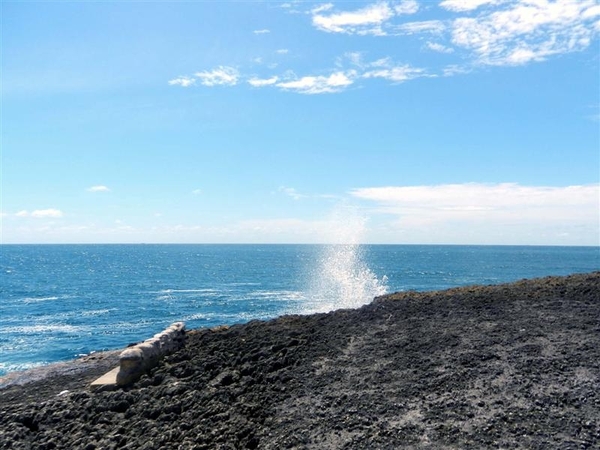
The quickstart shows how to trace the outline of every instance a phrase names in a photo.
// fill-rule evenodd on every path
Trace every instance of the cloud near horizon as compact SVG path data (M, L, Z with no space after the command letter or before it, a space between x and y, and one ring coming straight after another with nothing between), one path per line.
M353 197L374 203L373 211L397 216L398 229L415 230L419 227L437 232L451 226L483 228L497 232L512 230L516 224L523 230L553 230L557 233L575 233L583 229L593 233L597 236L600 231L599 217L600 185L596 184L559 187L537 186L523 186L516 183L484 184L480 183L413 186L397 186L362 188L354 189L349 193Z
M333 205L333 213L322 217L286 217L266 219L248 219L216 225L185 224L175 225L139 224L132 226L117 222L103 226L82 223L50 224L36 230L52 242L94 242L101 236L111 236L111 242L166 242L327 243L458 244L563 245L599 245L600 225L599 220L600 184L578 185L560 187L544 186L525 186L515 183L464 183L458 184L370 187L351 189L348 198L337 197ZM25 210L8 216L44 218L61 218L63 212L54 208L29 212ZM331 196L305 195L290 187L280 186L277 191L295 201L321 197L331 202ZM31 229L15 230L15 239L26 242Z
M50 209L36 210L30 212L26 210L22 210L14 214L17 217L22 217L45 218L60 218L64 215L62 211L54 208L48 208Z
M376 215L382 214L396 216L395 221L378 230L379 235L388 236L388 240L393 239L417 243L438 243L442 242L496 244L543 244L548 242L561 243L565 245L599 245L600 225L599 211L600 184L559 187L537 186L522 186L516 183L485 184L481 183L466 183L426 186L393 186L355 189L350 192L351 197L372 203L371 212Z

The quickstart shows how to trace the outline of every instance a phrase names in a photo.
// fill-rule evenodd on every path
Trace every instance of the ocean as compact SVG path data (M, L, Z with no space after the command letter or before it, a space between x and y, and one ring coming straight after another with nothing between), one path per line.
M551 275L565 275L600 270L600 250L596 247L380 245L164 245L0 245L0 375L78 357L92 352L121 348L128 344L146 339L175 321L184 321L188 329L246 322L255 319L267 319L286 314L303 314L358 307L385 293L412 290L424 291L476 284L494 284Z

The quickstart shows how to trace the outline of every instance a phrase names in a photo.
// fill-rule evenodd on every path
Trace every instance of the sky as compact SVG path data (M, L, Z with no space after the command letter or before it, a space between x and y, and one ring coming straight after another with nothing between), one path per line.
M382 244L600 245L600 4L595 0L417 0L350 2L205 1L167 2L113 1L5 1L1 2L1 243L323 243L351 241Z

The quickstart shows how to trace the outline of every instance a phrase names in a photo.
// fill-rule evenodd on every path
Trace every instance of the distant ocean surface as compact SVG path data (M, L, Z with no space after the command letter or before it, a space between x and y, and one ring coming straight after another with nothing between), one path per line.
M0 250L0 376L9 372L74 358L91 352L119 348L148 338L175 321L185 321L187 329L245 322L254 319L266 319L285 314L323 312L340 308L358 307L385 293L410 290L434 290L474 284L494 284L551 275L565 275L600 270L600 252L598 247L481 246L325 245L1 245Z

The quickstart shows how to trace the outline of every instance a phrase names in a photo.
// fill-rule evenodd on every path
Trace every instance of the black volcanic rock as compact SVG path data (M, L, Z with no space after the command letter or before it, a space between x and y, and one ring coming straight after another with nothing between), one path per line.
M188 332L186 347L164 359L156 368L128 388L112 392L89 392L88 383L114 361L100 357L82 370L63 370L22 385L13 384L0 390L0 449L282 449L515 448L532 449L565 448L580 449L600 447L600 272L590 274L545 278L495 286L476 286L429 293L408 292L381 297L363 308L309 316L287 316L266 322L254 321L233 327Z

